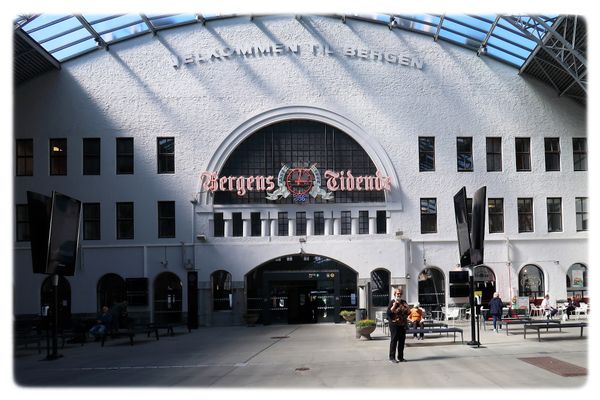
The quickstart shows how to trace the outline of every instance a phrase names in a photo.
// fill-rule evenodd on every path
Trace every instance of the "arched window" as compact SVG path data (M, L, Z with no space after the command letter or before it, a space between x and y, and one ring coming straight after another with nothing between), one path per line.
M367 153L354 139L339 129L319 121L295 119L274 123L260 129L244 140L230 155L220 172L220 176L250 176L263 175L276 177L284 164L290 166L295 165L299 167L315 164L322 174L325 170L345 171L351 169L353 176L375 175L377 169ZM293 195L275 201L267 200L264 191L249 191L242 197L231 191L216 191L214 199L214 204L267 203L290 204L294 202ZM318 203L385 202L385 194L381 191L362 190L358 191L336 191L333 200L325 200L308 196L307 203Z
M390 300L390 272L386 270L382 269L377 269L371 272L371 293L372 305L375 307L388 307Z
M97 285L97 310L100 310L102 306L106 305L110 308L117 303L121 303L126 300L126 288L124 279L118 275L113 273L109 273L100 278Z
M445 304L445 280L443 272L436 268L430 268L422 269L418 276L418 300L421 307L425 309L427 313L434 311L442 311Z
M217 311L222 310L232 310L232 304L231 275L229 272L222 270L217 270L211 274L213 301L213 310Z
M154 281L154 323L173 323L182 321L182 283L178 276L170 272L163 272L156 277Z
M482 291L482 303L486 304L493 298L493 294L496 290L496 280L494 272L487 266L481 265L474 268L473 278L474 282L474 291Z
M581 263L577 263L570 266L569 270L567 272L566 277L567 297L580 297L582 298L587 297L587 289L588 285L587 272L587 267Z
M544 297L544 278L542 270L538 267L529 263L523 267L519 273L519 296L528 296L533 298Z
M66 278L62 276L59 276L57 291L58 289L58 310L59 328L69 320L71 316L71 291L70 284ZM54 317L54 306L55 302L54 291L54 287L52 284L52 276L48 276L42 283L41 288L41 295L40 297L41 301L40 308L48 307L48 317Z

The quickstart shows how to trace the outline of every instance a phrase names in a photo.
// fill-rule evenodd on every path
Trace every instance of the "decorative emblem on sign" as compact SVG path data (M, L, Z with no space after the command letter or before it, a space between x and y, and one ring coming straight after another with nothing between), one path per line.
M319 195L325 200L329 200L333 199L333 193L328 192L321 188L321 175L315 164L311 165L310 168L300 167L296 167L290 168L288 165L284 164L278 174L277 181L278 188L271 193L267 193L267 200L277 200L280 198L287 198L291 194L293 197L294 201L302 202L306 201L309 195L316 199Z

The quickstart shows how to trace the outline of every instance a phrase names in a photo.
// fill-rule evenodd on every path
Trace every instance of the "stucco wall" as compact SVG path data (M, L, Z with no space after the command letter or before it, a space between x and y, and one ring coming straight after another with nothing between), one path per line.
M126 41L64 63L60 71L52 72L20 85L15 92L15 137L34 138L34 177L15 177L15 204L26 203L26 190L48 193L54 189L85 201L102 203L101 241L83 242L85 262L73 281L85 283L74 292L73 311L94 309L96 280L106 272L115 272L125 276L155 276L163 270L164 248L168 244L169 268L184 279L180 243L197 245L186 249L204 281L218 265L228 266L236 282L261 261L299 251L297 238L235 239L197 243L194 235L208 231L211 205L201 204L196 215L190 201L197 196L199 174L215 162L216 152L245 122L279 109L301 107L337 117L329 122L350 121L369 143L371 155L391 164L397 180L386 207L391 211L389 234L380 237L310 238L304 250L336 258L356 269L362 279L375 267L389 267L394 278L403 278L408 271L415 278L424 265L434 265L446 272L458 263L452 196L464 185L469 195L486 184L488 198L504 197L504 234L487 234L486 262L494 269L504 297L517 285L514 276L522 265L531 262L541 266L548 275L547 288L555 297L564 297L564 273L573 262L587 263L587 232L575 232L575 197L587 196L587 172L573 172L572 137L586 136L585 109L568 99L557 97L550 87L518 74L516 69L459 47L416 34L349 19L345 25L335 18L274 16L254 18L241 17L172 29ZM300 45L300 52L225 59L172 67L172 55L185 59L189 53L209 54L218 48L277 44ZM39 281L31 278L28 250L15 251L16 313L37 312ZM408 55L423 60L423 69L344 56L340 50L346 46ZM81 137L102 137L101 176L81 176ZM115 240L115 202L135 201L135 240ZM135 175L115 175L115 137L135 137ZM48 176L48 138L68 138L68 176ZM177 238L157 239L156 201L175 200ZM156 140L158 136L175 136L175 175L156 174ZM419 198L438 198L438 233L420 234ZM418 172L418 136L436 136L436 172ZM516 197L534 197L535 233L518 234ZM456 136L473 136L474 172L456 172ZM486 172L485 137L502 136L503 172ZM545 197L563 198L563 232L547 234ZM543 137L561 137L561 172L544 171ZM531 137L532 172L515 172L514 137ZM326 55L311 53L312 44L327 45L337 53ZM407 298L416 301L416 280L407 286ZM504 277L507 268L513 268L513 282ZM27 243L16 243L17 248L27 249ZM394 234L401 230L404 242ZM512 246L507 252L507 236ZM319 206L306 206L307 212Z

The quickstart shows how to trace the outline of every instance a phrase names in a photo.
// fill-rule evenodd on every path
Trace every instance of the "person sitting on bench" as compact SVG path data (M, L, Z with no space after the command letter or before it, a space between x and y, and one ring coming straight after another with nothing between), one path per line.
M424 324L423 320L424 310L419 307L419 302L415 303L413 308L411 308L410 313L408 317L408 320L412 328L424 328ZM415 332L413 337L421 340L425 339L424 338L424 333L422 332L420 333L420 337L417 337L417 333Z
M94 326L89 330L89 333L94 336L96 340L99 340L101 336L105 335L112 321L112 315L109 311L109 309L106 305L102 307L102 312L97 315L96 322Z
M541 307L544 311L544 315L545 315L547 319L554 317L558 311L558 309L552 305L549 299L549 295L547 293L544 297L544 299L541 304Z

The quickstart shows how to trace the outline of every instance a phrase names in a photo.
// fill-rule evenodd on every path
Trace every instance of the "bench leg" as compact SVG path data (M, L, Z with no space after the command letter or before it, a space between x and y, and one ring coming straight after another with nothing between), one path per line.
M159 340L159 333L157 328L155 331L155 334L156 340Z
M133 340L134 334L130 334L129 336L130 340L130 345L133 346Z
M541 342L540 329L537 330L538 334L538 341Z

